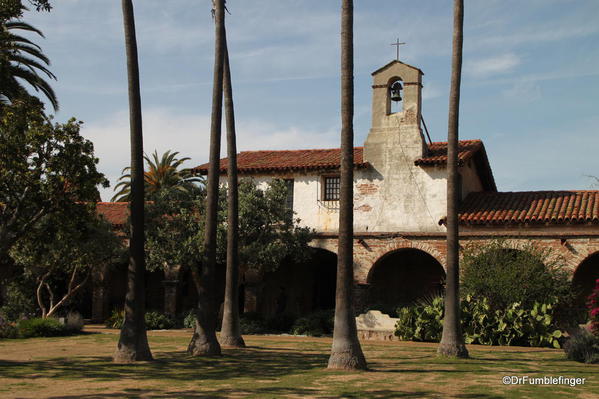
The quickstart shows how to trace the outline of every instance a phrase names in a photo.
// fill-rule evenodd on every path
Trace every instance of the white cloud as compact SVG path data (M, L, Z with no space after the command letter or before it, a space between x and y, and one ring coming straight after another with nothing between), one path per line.
M493 57L467 62L464 69L469 74L476 78L484 78L493 75L506 73L512 71L516 66L520 64L520 60L519 57L512 53L505 54Z
M152 153L155 149L160 154L168 150L177 151L183 156L192 158L183 166L192 167L208 161L210 118L206 115L198 115L182 114L171 108L151 108L144 111L143 119L144 148L146 153ZM322 132L307 131L295 126L279 126L260 120L251 120L237 122L238 151L269 149L325 148L338 147L338 130L334 127ZM118 112L103 120L85 124L82 129L82 134L94 142L96 156L100 159L99 168L111 182L113 188L123 168L129 165L130 157L129 124L127 112ZM110 187L101 191L102 199L107 201L115 194ZM221 155L226 156L225 124L223 124Z
M533 81L522 80L515 82L512 86L508 88L503 90L502 93L505 97L511 101L517 101L523 103L530 103L540 99L542 97L541 88L537 82Z

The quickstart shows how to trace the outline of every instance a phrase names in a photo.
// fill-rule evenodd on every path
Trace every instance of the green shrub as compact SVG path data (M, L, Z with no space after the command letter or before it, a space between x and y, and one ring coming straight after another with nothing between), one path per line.
M111 328L117 329L121 329L124 321L124 310L122 310L114 309L111 314L110 316L105 322L106 327Z
M297 335L319 336L332 334L334 326L334 311L330 310L320 310L299 318L295 321L291 329L292 334Z
M581 329L569 338L564 345L564 349L567 359L585 363L599 363L599 338L588 331L584 329Z
M145 313L145 322L147 330L170 329L175 328L177 323L171 316L155 311L151 311ZM105 321L105 325L109 328L121 329L124 322L124 310L119 310L115 309L109 318Z
M544 304L534 303L531 309L525 309L518 303L509 304L505 309L494 310L485 297L477 301L469 295L461 301L461 315L462 329L466 343L489 345L511 345L560 348L562 333L557 327L554 315L556 299ZM440 297L436 297L430 304L418 303L410 307L403 307L398 310L399 320L396 325L395 335L404 340L432 342L440 342L442 331L444 300Z
M171 316L155 311L146 312L145 317L146 330L156 330L171 329L176 326L176 322Z
M40 337L50 337L68 335L69 333L65 326L56 319L52 318L32 318L34 319L22 320L17 323L18 335L23 338Z
M441 338L444 301L443 297L437 297L432 299L430 303L418 302L411 306L399 308L397 312L399 320L396 325L395 335L402 340L406 340L430 342L439 342Z
M35 292L35 286L31 286L27 281L21 281L23 278L19 278L7 284L3 307L0 307L0 313L4 314L7 320L12 321L16 321L23 317L28 318L33 317L36 313L38 309L35 303L34 297L31 293Z
M184 317L183 322L183 327L186 328L193 328L195 327L196 317L194 311L189 311L189 313Z
M268 329L265 321L259 313L255 312L248 312L240 315L240 329L242 334L264 334L268 332Z
M472 246L465 248L463 254L461 280L460 289L463 295L470 295L476 298L486 297L490 306L494 309L505 309L513 303L520 303L525 309L531 309L535 302L546 303L558 297L563 303L572 301L574 297L564 264L559 258L551 256L550 251L530 245L517 249L511 248L506 241L494 241L487 245L481 246Z
M17 338L18 336L18 330L14 324L9 322L3 315L4 314L0 313L0 339Z

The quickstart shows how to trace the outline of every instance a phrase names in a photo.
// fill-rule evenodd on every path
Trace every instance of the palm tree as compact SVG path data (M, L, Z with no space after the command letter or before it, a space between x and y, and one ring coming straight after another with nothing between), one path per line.
M352 370L368 368L357 335L357 331L352 301L353 269L353 123L353 0L342 0L341 43L341 117L342 121L341 136L340 200L338 258L336 290L336 301L333 340L331 354L328 363L328 368Z
M224 26L224 0L213 0L213 14L215 18L215 54L213 83L209 165L207 184L206 221L204 247L206 255L199 274L197 270L193 269L198 290L198 306L196 310L196 320L194 332L188 348L189 353L196 356L203 355L215 356L221 354L221 349L216 336L216 324L215 281L218 201L220 154L223 85L224 39L225 35Z
M44 37L43 33L34 27L22 21L14 20L1 23L0 42L0 102L13 102L20 97L29 95L21 81L26 82L37 91L41 91L53 106L54 110L58 110L59 106L55 93L50 85L40 74L45 74L48 78L56 80L55 75L47 68L50 64L48 57L43 54L39 46L26 38L14 33L17 30L32 32Z
M223 79L225 112L227 131L228 171L228 211L227 234L227 256L225 292L223 316L220 339L221 345L233 347L246 347L240 332L238 297L239 259L239 226L238 185L236 135L232 86L226 32L225 28L224 46Z
M438 348L438 354L444 356L468 358L468 352L465 346L460 324L459 277L459 247L458 224L459 189L458 170L458 136L459 108L462 56L463 30L463 0L454 0L454 23L451 84L448 123L447 195L447 270L445 300L445 313L441 343Z
M143 166L143 141L139 73L134 16L132 0L122 0L128 76L128 83L130 118L131 160L131 230L129 248L128 280L124 311L125 315L118 344L113 358L115 362L127 363L137 361L153 360L148 343L145 324L145 284L144 280L145 268L144 235L144 189Z
M197 186L193 183L203 183L203 178L198 176L194 176L191 169L179 169L182 163L191 159L190 157L177 158L178 152L172 152L168 150L160 158L155 150L151 158L144 154L143 157L147 165L147 169L144 173L144 182L146 199L150 198L155 194L164 189L172 189L187 193L197 190ZM114 189L117 193L112 197L111 201L129 201L131 194L131 180L130 167L125 167L122 172L123 173Z

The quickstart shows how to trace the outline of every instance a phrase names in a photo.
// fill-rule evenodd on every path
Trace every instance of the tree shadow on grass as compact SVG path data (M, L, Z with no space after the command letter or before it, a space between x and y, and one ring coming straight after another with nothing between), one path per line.
M97 399L120 398L124 397L133 398L171 398L173 397L191 399L220 399L229 398L233 396L255 395L257 397L264 397L279 398L292 396L299 397L332 398L359 399L367 398L376 399L395 399L420 398L441 399L446 398L446 394L436 392L420 390L408 391L407 392L394 390L375 390L357 393L355 392L341 392L333 396L314 389L302 388L268 387L263 388L243 389L218 389L199 392L187 390L185 391L175 391L167 390L163 391L139 389L128 389L123 392L106 394L97 394L69 396L53 396L48 399ZM459 398L470 399L480 398L483 399L502 399L498 396L488 395L482 395L466 394L455 396Z
M285 350L272 351L266 348L248 348L241 350L225 351L222 357L193 357L184 352L156 352L156 360L151 362L140 362L133 364L114 364L109 356L76 357L72 358L57 358L42 360L18 361L0 360L0 375L7 378L56 378L69 379L90 378L104 380L127 378L142 380L152 380L156 379L180 381L207 380L225 380L233 378L253 376L266 379L325 367L328 358L328 354L308 353Z

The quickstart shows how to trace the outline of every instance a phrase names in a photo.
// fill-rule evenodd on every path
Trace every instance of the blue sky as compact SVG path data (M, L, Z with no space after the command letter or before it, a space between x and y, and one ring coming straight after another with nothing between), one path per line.
M463 139L482 138L500 191L590 189L594 181L584 175L599 175L599 2L579 0L466 0L460 134ZM236 110L239 150L319 148L339 147L339 0L228 0L227 25ZM82 133L94 142L101 169L114 185L122 168L128 165L129 147L125 58L120 0L54 0L52 13L27 12L24 19L44 31L46 39L35 39L50 58L58 81L53 84L62 107L55 120L64 121L73 116L85 122ZM209 0L136 0L135 5L140 60L145 149L147 153L172 149L192 158L187 167L207 161L213 56L213 30ZM402 47L401 60L424 70L423 115L434 141L445 141L446 135L451 46L452 10L450 1L355 0L355 121L356 145L362 145L370 127L371 72L395 58L395 49L389 45L398 37L408 45ZM112 188L102 192L104 201L112 197Z

